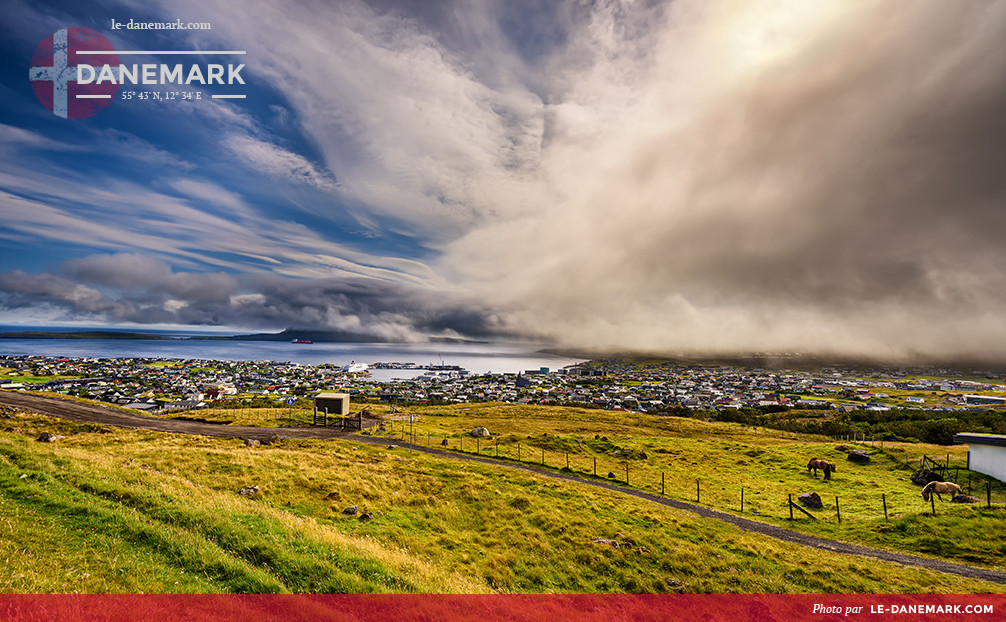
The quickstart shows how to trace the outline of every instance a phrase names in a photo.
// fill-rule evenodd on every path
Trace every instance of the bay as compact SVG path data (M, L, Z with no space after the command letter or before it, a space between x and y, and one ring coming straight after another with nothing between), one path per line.
M538 352L541 345L524 342L458 342L436 343L330 343L296 344L287 342L170 339L162 340L97 339L2 339L0 343L0 355L37 355L51 357L196 359L236 361L264 360L316 365L328 363L343 366L353 362L371 365L383 362L413 363L417 365L456 365L475 373L514 373L546 367L552 371L584 360ZM371 377L379 382L419 375L422 370L371 369Z

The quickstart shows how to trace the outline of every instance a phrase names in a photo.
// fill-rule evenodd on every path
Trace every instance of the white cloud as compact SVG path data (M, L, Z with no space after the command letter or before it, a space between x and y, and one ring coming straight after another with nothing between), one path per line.
M283 180L306 184L327 191L336 191L339 184L326 172L322 171L302 156L282 148L274 144L245 135L233 135L223 141L225 146L256 169Z

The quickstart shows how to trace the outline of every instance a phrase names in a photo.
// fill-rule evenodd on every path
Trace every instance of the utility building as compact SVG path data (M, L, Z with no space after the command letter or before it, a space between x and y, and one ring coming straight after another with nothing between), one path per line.
M985 474L1002 481L1006 481L1006 436L1002 435L967 433L961 433L954 436L954 443L965 443L969 445L968 458L968 469Z
M315 395L315 409L316 413L322 414L326 413L331 416L346 417L350 412L350 395L346 393L330 393L326 392Z

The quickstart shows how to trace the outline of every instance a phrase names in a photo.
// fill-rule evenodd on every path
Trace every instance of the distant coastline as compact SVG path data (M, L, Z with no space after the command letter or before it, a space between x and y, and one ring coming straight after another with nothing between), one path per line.
M173 338L143 333L108 331L85 331L63 332L39 331L15 331L0 333L0 339L119 339L142 340L169 340Z
M287 329L278 333L263 333L228 335L163 336L149 333L102 330L72 331L67 332L57 331L16 331L0 332L0 339L78 339L169 340L252 341L284 341L303 340L321 343L398 343L372 335L329 331ZM434 343L485 344L489 341L449 337L430 337L429 342Z

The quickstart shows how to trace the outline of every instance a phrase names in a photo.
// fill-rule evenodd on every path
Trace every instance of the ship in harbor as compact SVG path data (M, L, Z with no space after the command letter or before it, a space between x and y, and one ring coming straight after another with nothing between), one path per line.
M314 342L308 339L301 339L297 338L299 339L294 339L289 343L296 344L311 344Z
M355 374L359 374L368 373L369 365L362 363L356 363L354 361L347 365L341 368L342 373Z

